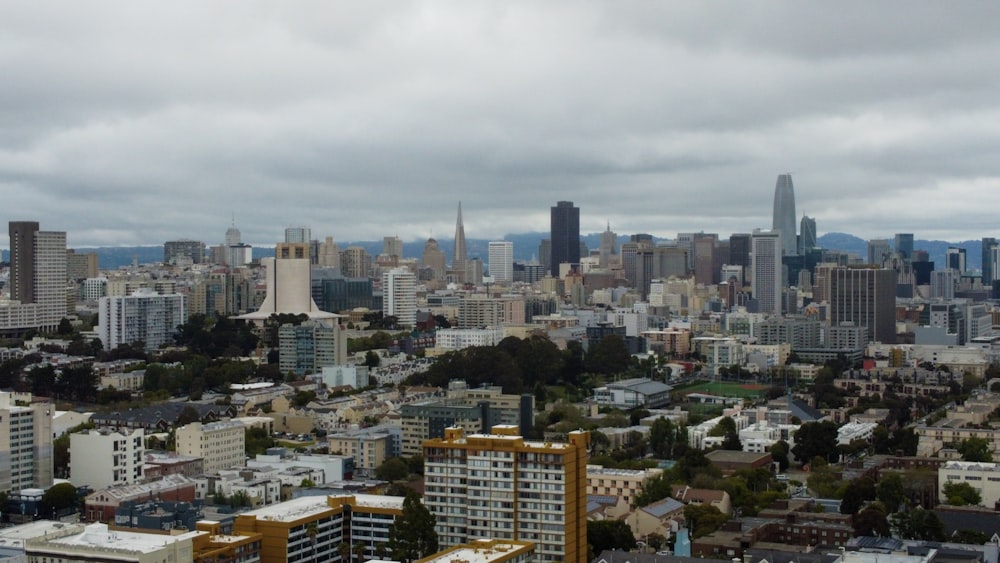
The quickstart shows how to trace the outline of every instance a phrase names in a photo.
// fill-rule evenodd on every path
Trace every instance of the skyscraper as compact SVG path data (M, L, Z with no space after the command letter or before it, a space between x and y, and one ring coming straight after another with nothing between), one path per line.
M829 272L830 302L830 316L831 326L837 326L846 321L868 329L868 339L886 344L896 343L895 321L896 272L890 269L870 268L835 268Z
M782 242L781 255L792 256L797 254L796 219L794 191L791 174L780 174L777 179L774 196L772 230L779 233Z
M949 247L946 252L946 268L956 270L960 276L966 269L966 248Z
M452 264L452 270L462 277L460 281L465 281L465 265L467 261L467 253L466 242L462 212L461 202L459 202L454 241L454 252Z
M561 201L551 208L551 219L550 223L551 239L550 274L554 277L559 277L560 263L580 264L580 256L579 208L575 207L572 202Z
M536 544L535 561L560 561L568 563L583 563L587 561L586 506L587 484L586 467L590 433L586 431L569 431L567 443L528 441L518 434L518 426L498 425L488 434L464 435L462 428L452 427L444 429L444 438L423 441L426 479L425 505L436 518L435 526L442 548L464 543L474 538L491 538L530 541Z
M750 270L751 278L752 296L759 302L759 311L764 314L781 315L781 298L783 283L781 252L783 247L781 233L774 231L763 231L756 228L751 237L751 266Z
M433 273L432 279L439 280L444 279L446 272L446 255L440 248L438 243L435 238L430 238L425 242L425 246L422 258L422 264L424 268L429 268Z
M911 233L897 233L895 236L895 252L899 254L905 261L909 261L913 258L914 244L914 235Z
M311 229L308 227L300 226L298 227L287 227L285 230L285 243L309 243L311 240Z
M397 236L383 237L383 254L399 259L403 257L403 241Z
M752 236L748 233L732 233L729 239L729 251L728 264L742 267L740 280L747 280L749 277L748 269L750 265L751 241Z
M799 255L807 255L812 249L816 248L817 242L816 219L803 215L800 223L799 246Z
M882 267L886 265L891 252L888 239L873 239L868 241L867 246L868 255L867 259L867 263L875 266Z
M600 267L606 269L612 266L612 256L617 255L617 234L610 229L610 224L608 223L606 231L601 234L599 252Z
M489 271L495 283L504 284L510 284L513 280L513 242L507 241L490 241L488 247Z
M10 298L24 305L35 304L37 308L32 325L44 331L54 330L67 312L66 286L67 270L66 232L40 231L38 222L9 222L10 246Z

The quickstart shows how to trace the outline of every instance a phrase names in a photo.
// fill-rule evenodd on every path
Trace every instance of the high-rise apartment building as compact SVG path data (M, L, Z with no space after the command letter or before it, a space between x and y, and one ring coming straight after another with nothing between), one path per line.
M88 278L97 278L99 271L99 264L98 255L92 252L88 253L79 253L72 249L67 249L67 276L68 280L78 282Z
M586 467L590 433L585 431L569 432L568 443L526 441L520 434L516 425L493 426L492 433L465 436L462 428L447 428L443 438L424 441L423 449L425 464L425 504L435 516L440 545L446 547L462 544L476 538L527 541L536 543L535 561L582 563L587 562L586 513L587 476Z
M146 351L153 351L164 345L173 343L177 327L187 322L186 296L179 294L161 295L150 289L144 287L127 296L106 296L99 299L99 322L98 333L105 350L113 350L123 344L144 343Z
M490 241L488 247L489 271L495 283L502 284L509 284L513 282L513 242L507 241Z
M49 488L53 482L53 417L56 407L47 399L33 399L30 393L16 393L0 391L0 491L18 491L28 488Z
M338 322L307 321L298 325L288 324L279 327L279 368L283 374L293 373L300 376L309 373L315 374L321 372L322 368L344 364L347 360L347 334Z
M896 272L890 269L868 268L834 268L829 271L829 282L830 324L836 326L846 322L868 329L868 339L886 344L895 343L896 331L895 297L896 293Z
M38 222L23 222L13 221L9 223L10 247L10 297L21 304L35 306L19 308L26 314L16 314L25 326L12 328L35 328L45 331L54 330L67 313L67 253L65 232L40 231Z
M392 316L396 317L400 325L412 327L416 326L416 276L406 268L395 268L382 273L383 305L382 310L385 317Z
M163 262L166 264L175 264L185 261L189 261L193 264L200 264L205 262L205 253L206 247L204 242L191 240L176 240L164 242L164 257Z
M371 273L371 261L369 256L364 248L359 246L349 246L341 253L341 268L345 277L352 278L367 278Z
M758 229L753 232L751 239L751 284L753 297L759 303L759 312L772 315L781 315L781 295L783 287L782 262L782 234L775 231L763 231Z
M551 246L549 266L552 277L559 277L560 263L580 264L580 243L579 208L575 207L571 201L561 201L551 208L550 233Z
M397 236L388 236L383 238L383 254L395 257L399 259L403 257L403 241Z
M797 255L796 218L794 191L791 174L780 174L777 179L774 196L772 230L780 234L782 246L780 256L792 256Z
M816 222L815 218L809 217L804 215L800 221L799 236L799 250L798 254L804 256L817 247L817 237Z

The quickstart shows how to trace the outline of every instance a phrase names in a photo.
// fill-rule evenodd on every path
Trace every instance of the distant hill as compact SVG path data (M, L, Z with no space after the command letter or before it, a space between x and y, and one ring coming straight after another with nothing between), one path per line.
M163 246L137 246L78 248L78 252L94 252L98 255L100 269L117 269L131 264L134 258L141 264L160 262L163 258ZM915 249L926 250L938 269L943 269L947 248L952 247L966 248L967 271L981 271L981 240L958 242L915 240ZM832 232L818 237L817 243L822 248L847 252L867 258L867 240L846 233ZM505 235L502 239L513 242L515 260L526 262L537 258L539 243L550 235L546 232L530 232ZM467 239L467 251L470 258L479 258L488 263L488 244L492 239ZM382 241L338 241L341 251L348 246L362 246L371 256L376 256L382 252ZM404 242L404 256L421 258L426 241ZM593 251L600 247L600 232L581 236L582 241ZM454 240L450 238L438 240L439 248L444 251L450 263L453 256ZM275 255L273 246L253 247L253 257L257 259ZM618 246L629 240L629 235L618 235ZM0 254L4 262L9 262L9 251L3 250Z

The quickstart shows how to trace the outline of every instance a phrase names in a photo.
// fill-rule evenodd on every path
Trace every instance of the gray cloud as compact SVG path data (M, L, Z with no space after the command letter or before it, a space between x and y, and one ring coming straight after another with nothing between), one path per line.
M770 225L771 194L777 173L793 173L799 212L817 217L819 231L847 231L869 238L913 231L920 237L960 239L999 235L992 211L1000 201L1000 163L994 158L1000 135L1000 77L991 71L1000 53L1000 41L993 29L1000 8L989 4L840 3L827 5L793 3L423 2L306 3L114 2L52 5L9 3L0 8L0 189L8 219L39 219L45 228L67 230L71 245L152 244L183 236L218 243L234 215L246 241L273 244L287 225L311 225L314 235L356 240L397 234L407 240L452 236L457 201L462 200L469 237L548 229L548 206L567 198L582 207L582 230L644 231L663 236L689 231L739 232Z

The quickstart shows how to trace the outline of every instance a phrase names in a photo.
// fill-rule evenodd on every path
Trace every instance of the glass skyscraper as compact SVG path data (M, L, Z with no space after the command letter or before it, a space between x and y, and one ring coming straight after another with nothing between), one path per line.
M572 202L561 201L551 208L551 241L550 272L553 277L559 277L559 265L563 263L579 264L580 258L579 208L575 207Z

